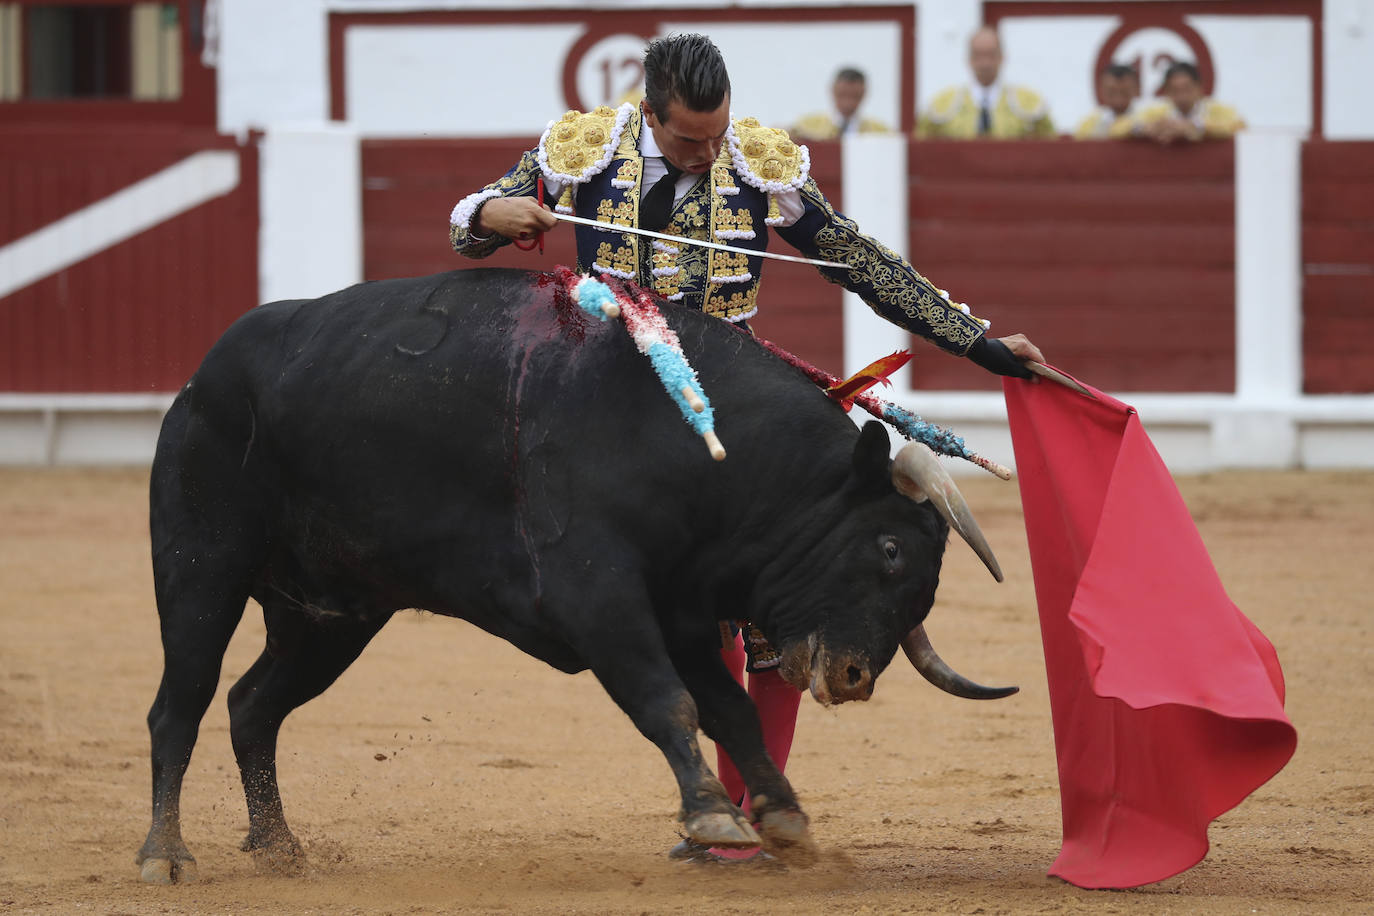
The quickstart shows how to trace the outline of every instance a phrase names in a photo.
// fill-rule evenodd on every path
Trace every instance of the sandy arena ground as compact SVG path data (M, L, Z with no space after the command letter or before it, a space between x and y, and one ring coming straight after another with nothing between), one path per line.
M1044 875L1058 848L1060 823L1049 708L1017 487L986 478L963 485L1008 575L996 586L967 550L952 548L929 632L945 658L977 681L1021 684L1020 695L990 704L958 700L927 686L900 659L881 680L874 700L829 710L804 702L790 775L809 813L824 862L813 869L708 868L670 863L663 854L675 841L675 789L668 767L588 675L563 676L461 621L400 614L333 688L287 720L279 751L287 816L311 857L303 876L268 874L237 848L248 822L228 738L224 693L261 649L262 616L251 606L226 658L220 691L203 724L183 797L184 834L199 862L200 882L171 888L142 885L133 859L149 825L147 712L162 668L147 543L146 471L0 471L0 913L253 913L972 913L1313 914L1374 912L1374 655L1373 474L1226 474L1182 479L1181 488L1234 600L1276 644L1289 683L1288 711L1299 732L1298 752L1284 771L1211 827L1212 852L1200 866L1165 882L1128 892L1084 891Z

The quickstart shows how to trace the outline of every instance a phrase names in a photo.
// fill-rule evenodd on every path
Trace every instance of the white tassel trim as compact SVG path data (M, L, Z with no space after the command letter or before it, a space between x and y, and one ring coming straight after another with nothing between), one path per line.
M610 132L610 137L602 149L602 156L577 175L566 174L555 171L548 163L545 145L553 128L558 123L555 119L550 121L540 139L537 149L541 170L550 182L561 184L581 184L603 171L610 162L619 143L624 127L636 106L627 102L618 109L615 122Z
M451 226L456 226L468 231L473 214L479 206L487 200L502 196L498 190L492 189L485 189L469 195L462 199L452 210L450 220Z
M765 224L769 226L776 226L781 225L785 222L785 218L781 216L777 217L765 217Z
M669 244L663 241L655 239L652 242L653 249L658 252L669 254L678 254L680 249L677 246Z
M724 276L714 276L710 277L710 282L717 284L742 283L750 282L753 278L752 273L746 272L740 275Z
M601 273L617 277L622 279L631 280L635 279L636 273L621 271L611 267L602 265L598 263L594 263L592 268Z
M746 313L735 316L724 317L727 322L736 323L747 320L757 314L758 310L756 306L755 308Z
M718 230L714 233L718 239L753 239L757 236L751 228L750 230Z
M716 194L723 196L733 196L739 194L739 188L734 185L727 185L725 186L716 186L714 189Z
M655 277L673 276L679 273L682 268L674 266L672 267L659 267L653 268L652 273Z
M671 301L681 301L684 297L684 293L680 291L679 292L666 296L665 298Z

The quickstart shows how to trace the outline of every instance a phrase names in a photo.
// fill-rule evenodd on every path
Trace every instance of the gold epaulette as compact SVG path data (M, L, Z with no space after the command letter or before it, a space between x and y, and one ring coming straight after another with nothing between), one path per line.
M790 133L803 139L814 140L831 140L837 138L838 132L836 125L829 114L824 112L815 112L802 116L791 129Z
M1217 102L1209 97L1202 100L1205 105L1202 115L1203 126L1211 134L1232 134L1245 128L1245 123L1236 109L1229 105Z
M617 109L601 106L589 112L568 111L558 120L550 123L539 142L538 153L542 170L551 181L564 185L580 184L604 170L609 163L620 141L624 126L634 109L633 105L626 104Z
M1175 109L1172 102L1166 100L1154 102L1140 107L1133 116L1134 121L1139 124L1148 125L1168 117Z
M1005 95L1012 113L1022 120L1028 122L1036 121L1045 115L1047 110L1045 101L1035 90L1021 86L1008 86Z
M965 104L964 97L968 92L964 87L954 86L942 90L933 97L929 105L925 116L930 122L942 125L948 123L956 117Z
M809 152L806 147L792 141L786 131L776 128L762 127L755 118L744 118L732 121L732 129L728 140L731 159L736 171L745 182L761 190L774 193L801 187L809 175Z

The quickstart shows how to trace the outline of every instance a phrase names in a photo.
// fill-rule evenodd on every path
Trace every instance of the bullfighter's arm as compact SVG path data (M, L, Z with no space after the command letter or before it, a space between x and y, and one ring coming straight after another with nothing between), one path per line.
M967 307L953 302L900 255L860 231L856 223L834 209L810 177L799 190L803 213L790 225L776 227L777 234L808 257L850 264L849 269L823 268L819 271L826 279L856 293L881 317L929 340L950 353L964 357L984 335L989 324L970 314Z
M487 200L498 197L533 197L536 193L538 179L541 172L536 150L526 151L517 164L502 177L460 201L452 212L450 222L450 241L455 250L468 257L483 258L493 253L500 247L509 243L510 239L494 232L483 237L473 233L471 224L474 214Z

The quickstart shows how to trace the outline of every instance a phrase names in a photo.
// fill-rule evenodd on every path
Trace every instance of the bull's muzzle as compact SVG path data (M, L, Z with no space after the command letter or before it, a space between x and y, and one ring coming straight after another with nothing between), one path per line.
M826 706L855 700L864 701L869 699L873 692L873 678L867 660L849 654L832 656L822 650L813 656L809 686L811 693L817 701Z
M821 644L814 633L808 640L794 644L783 652L779 670L782 678L800 690L809 690L816 701L827 706L854 700L866 700L871 697L874 687L874 676L867 658L850 653L830 653Z

